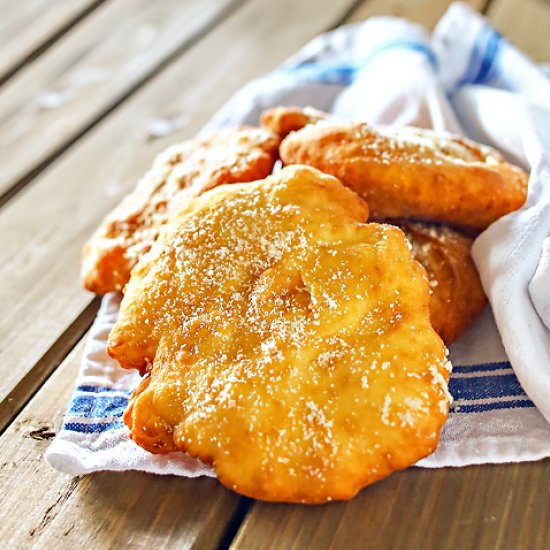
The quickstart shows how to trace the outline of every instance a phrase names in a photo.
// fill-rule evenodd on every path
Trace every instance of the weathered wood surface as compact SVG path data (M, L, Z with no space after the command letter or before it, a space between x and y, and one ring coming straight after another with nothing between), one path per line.
M0 438L0 538L3 548L129 548L215 548L222 538L240 500L238 496L221 486L216 480L204 478L195 480L133 472L120 473L106 472L79 478L71 478L50 468L42 458L53 434L60 428L63 414L73 390L83 347L81 342Z
M432 470L415 468L395 474L384 480L365 489L351 501L316 507L254 503L232 545L234 549L256 548L259 541L269 541L269 548L284 550L309 548L430 549L438 550L453 549L545 549L550 539L550 460L533 463L473 466L465 468Z
M0 91L0 146L7 161L0 172L0 196L16 186L20 187L42 166L58 154L74 139L113 108L175 54L191 44L223 15L239 4L242 0L214 0L207 2L199 0L156 0L113 0L101 6L73 31L61 39L37 61L6 84Z
M80 19L88 14L105 0L0 0L0 83L49 44L66 31Z
M7 203L0 215L0 241L5 243L3 272L0 276L4 284L0 291L2 298L0 325L0 359L5 360L0 370L6 373L0 384L0 429L8 422L12 415L36 388L40 381L56 365L50 361L41 361L39 370L32 369L51 346L61 338L67 327L74 323L91 300L91 296L78 289L79 251L84 237L75 230L73 214L79 216L83 211L96 213L96 224L104 212L102 204L109 192L105 185L109 180L109 169L115 174L120 163L120 145L126 141L123 132L118 132L116 140L105 139L103 144L111 149L114 163L102 171L104 147L99 147L91 154L84 151L80 159L72 163L72 173L59 174L62 186L54 191L46 187L35 196L30 188L28 194L23 192L21 198L34 197L38 202L17 199ZM104 35L94 35L89 29L100 31L105 23L112 27L116 24L115 15L120 18L123 29L129 20L145 25L161 24L170 29L172 45L193 34L185 29L207 29L204 13L210 13L210 21L221 7L231 4L225 0L214 3L219 9L201 10L201 2L194 0L172 17L166 3L156 3L152 13L146 6L145 13L132 15L131 9L135 2L121 1L115 5L126 7L113 12L109 5L90 16L92 21L75 29L75 37L84 36L86 45L91 45ZM21 162L22 158L7 147L3 147L2 175L10 171L10 167ZM90 186L78 188L75 182L85 183L82 179L87 171L86 166L97 173L95 183L89 182L91 189L99 192L95 202L90 200ZM157 46L164 54L147 53L149 71L156 70L167 54L166 44ZM39 148L47 133L27 120L32 130L28 135ZM51 69L50 57L46 56L36 63L40 65L39 71L28 71L24 74L48 76L43 64ZM62 226L64 235L56 241L60 255L52 256L49 247L52 237ZM131 47L120 57L129 65L138 65L139 57L131 57ZM60 53L63 69L67 60L64 56L79 55L85 50L75 49ZM20 85L20 80L14 79L6 89L7 96L17 101L11 90ZM35 88L41 81L31 80L28 92L31 96L39 94L40 87ZM73 288L63 286L64 275L70 272L76 284ZM4 125L0 130L0 145L8 142L10 134ZM8 113L8 117L16 125L19 119L11 117L8 105L0 101L0 112ZM38 272L32 270L31 265L40 257L47 261ZM186 26L184 15L191 16L196 12L202 13ZM127 162L134 163L133 156L140 156L136 147L126 158ZM100 52L103 46L112 53L115 46L109 42L97 47ZM73 252L71 260L67 263L62 256L69 251ZM18 204L24 209L13 217L13 208ZM171 81L175 91L180 90L181 82ZM59 120L50 114L54 121L51 127L59 128ZM59 42L59 46L75 44L68 40ZM127 183L126 189L136 181L137 176ZM76 307L66 308L67 300ZM140 25L129 26L136 32ZM179 24L183 29L175 29L173 24ZM48 125L48 121L41 118L41 123ZM93 226L88 226L87 234ZM113 61L111 67L118 65Z
M15 416L26 402L40 387L43 383L59 365L91 325L96 315L100 303L99 298L91 301L83 311L35 363L32 369L28 370L21 378L18 383L0 402L0 433Z
M12 348L6 358L24 369L35 361L37 346L41 352L55 340L56 332L71 324L70 315L77 315L92 298L78 287L78 248L102 215L130 187L149 164L154 154L169 142L192 135L231 92L251 78L265 72L314 35L336 22L348 6L330 7L317 14L318 2L302 3L296 11L309 22L284 36L276 32L284 23L293 3L256 1L234 15L152 83L146 89L84 139L34 183L6 205L0 216L9 267L2 276L8 280L4 306L15 310L11 320L2 327ZM22 517L12 515L0 528L12 547L49 547L54 545L68 548L89 544L99 547L131 543L137 547L155 546L166 547L217 547L240 499L211 480L186 480L129 473L121 475L104 473L73 481L49 469L41 460L46 443L29 439L29 432L45 424L58 426L73 386L80 353L76 351L56 372L2 437L0 449L5 449L5 481L0 502L0 516L24 502L28 507ZM232 56L216 71L204 71L204 63L217 67L220 49L232 42ZM149 129L160 120L173 123L170 135L157 137ZM24 338L15 343L19 330L35 336L32 347L26 346ZM34 332L31 326L38 317L46 318ZM182 90L180 82L194 82L194 88ZM32 227L28 227L28 207L33 211ZM47 234L40 235L38 229L45 227Z
M550 62L550 2L546 0L497 0L490 3L487 15L498 30L536 61L541 62Z

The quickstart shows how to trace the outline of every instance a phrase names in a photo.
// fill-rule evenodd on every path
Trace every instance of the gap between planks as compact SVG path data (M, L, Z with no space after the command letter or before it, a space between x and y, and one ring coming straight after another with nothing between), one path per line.
M480 13L485 14L483 15L487 16L488 11L491 6L492 3L496 3L496 0L485 0L485 1L482 7L479 9Z
M13 419L27 404L55 370L65 359L90 327L99 309L100 298L96 296L68 327L46 352L26 374L5 398L0 403L0 436Z
M69 121L65 120L61 126L53 120L51 124L59 126L53 135L46 139L36 142L33 132L21 145L10 152L14 173L8 172L7 179L0 182L0 208L7 203L30 183L51 164L92 129L183 54L245 3L252 0L220 0L218 8L210 8L212 13L187 35L182 31L183 41L176 37L174 46L162 55L147 69L133 80L127 88L123 86L111 91L112 97L103 103L99 93L87 99L88 105L81 105L81 110L65 114L65 118L80 118L77 128L65 130L63 126L69 126ZM119 6L111 0L97 16L103 16L109 11ZM23 115L28 119L32 105L25 104ZM4 140L9 147L10 132L15 133L13 128L9 127ZM12 95L16 96L17 82L11 90L4 88L4 92L14 90ZM62 50L66 44L60 42L57 47ZM67 37L67 40L76 40L79 36ZM133 59L126 59L126 65L132 63ZM75 101L69 106L75 111ZM22 77L28 79L32 76L30 73ZM59 117L59 108L53 112ZM95 100L100 105L96 106L91 104ZM78 31L83 32L88 30L81 27ZM21 152L21 148L26 150L25 156ZM113 79L118 75L108 75ZM44 63L48 61L47 57L43 59ZM90 26L94 22L89 20ZM112 52L114 57L117 52ZM35 67L30 67L31 72ZM31 124L36 125L36 120ZM135 28L136 33L140 30ZM127 68L124 66L117 69Z
M269 541L269 547L275 550L313 548L360 548L442 550L475 549L546 550L550 534L550 459L533 463L490 464L457 468L424 469L415 467L394 474L362 490L350 501L334 502L319 506L264 503L255 502L231 546L234 550L255 547L261 541Z
M32 46L21 52L12 52L13 61L7 63L0 71L0 87L19 71L42 54L64 35L76 26L102 4L109 0L93 0L74 13L70 13L59 20L52 22L52 28ZM4 48L14 49L13 44L4 44ZM4 56L9 57L9 52L3 51Z

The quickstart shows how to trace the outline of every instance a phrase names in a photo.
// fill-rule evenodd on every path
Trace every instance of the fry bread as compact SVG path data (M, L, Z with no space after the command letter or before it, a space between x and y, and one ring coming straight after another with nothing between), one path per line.
M411 218L450 224L466 228L483 229L504 215L521 207L525 201L527 192L527 175L521 169L506 162L496 150L467 139L425 129L409 127L397 128L371 125L364 123L347 123L328 119L305 125L302 129L290 133L281 143L280 156L284 164L308 164L336 177L366 200L374 216L385 218ZM297 118L296 113L278 113L279 120Z
M192 139L171 147L158 156L151 169L128 196L107 216L83 249L82 260L82 277L85 288L99 294L122 289L129 279L131 270L143 254L149 250L171 213L188 200L220 184L252 181L264 177L270 173L278 153L279 138L268 129L244 128L221 131L203 139Z
M152 453L184 451L213 466L221 482L239 493L264 500L314 503L350 498L366 485L417 462L436 448L440 430L448 414L448 364L445 346L429 322L429 283L422 265L415 261L402 231L390 225L364 223L368 215L367 204L337 180L310 167L291 166L262 181L218 187L186 203L171 219L150 251L134 269L121 306L120 317L109 338L108 351L125 368L137 368L146 377L132 398L124 419L135 442Z

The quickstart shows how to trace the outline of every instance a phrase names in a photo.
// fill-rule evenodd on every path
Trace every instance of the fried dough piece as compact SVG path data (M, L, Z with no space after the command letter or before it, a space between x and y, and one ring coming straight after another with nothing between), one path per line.
M290 107L280 106L264 111L261 116L261 125L277 134L281 139L287 136L291 132L299 130L305 126L331 117L331 115L315 109L311 107Z
M280 145L280 156L284 164L308 164L337 177L367 201L372 213L377 217L393 218L400 217L421 219L479 229L483 229L502 216L521 207L525 201L527 190L527 175L520 169L506 162L497 151L466 139L424 129L409 127L398 128L368 125L364 123L345 123L328 120L312 124L288 135Z
M218 132L204 139L192 139L170 147L157 157L151 169L141 180L134 191L130 194L109 214L84 248L82 256L82 277L84 285L87 289L99 294L122 289L129 279L131 270L143 254L148 251L171 213L187 200L220 184L253 181L269 174L278 155L279 138L267 129L244 127Z
M398 225L404 232L412 246L412 252L416 260L422 264L427 272L431 287L430 308L430 316L433 327L448 346L460 337L472 322L485 308L487 301L476 267L469 253L474 240L448 227L410 222L402 222Z
M134 269L122 303L120 318L109 337L108 352L124 366L149 373L133 396L124 418L134 441L154 454L182 450L213 465L221 482L239 493L266 500L315 503L350 498L362 487L421 459L436 449L439 433L448 413L447 381L450 367L444 346L429 322L429 287L424 269L413 258L403 232L391 225L365 224L368 206L337 180L310 167L293 166L261 181L242 185L221 186L193 200L172 218L151 250Z

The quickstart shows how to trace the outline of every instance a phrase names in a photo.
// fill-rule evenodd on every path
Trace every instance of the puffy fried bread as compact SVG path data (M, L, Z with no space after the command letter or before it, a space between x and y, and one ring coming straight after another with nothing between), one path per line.
M134 441L155 454L182 450L213 466L221 482L239 493L266 500L315 503L350 498L361 488L432 453L448 411L447 382L450 368L443 343L429 321L429 285L424 269L414 260L403 232L393 225L365 224L369 208L360 198L334 178L309 167L292 166L263 181L219 187L187 202L170 220L149 253L138 263L126 288L119 319L109 338L108 351L124 368L136 368L146 375L124 416Z
M252 181L264 177L270 173L278 153L279 138L267 129L242 127L244 128L221 131L203 139L192 139L171 147L158 156L151 169L128 196L109 214L84 248L82 258L82 275L84 287L99 294L122 289L127 282L132 268L143 254L148 251L158 235L160 229L172 212L188 199L220 184Z
M425 268L429 278L431 290L430 305L430 316L433 327L448 346L458 339L473 321L485 308L487 301L477 270L470 254L473 239L462 234L448 227L410 222L403 222L399 224L412 246L413 255Z
M287 136L290 132L297 131L305 126L331 117L331 115L315 109L311 107L290 107L280 106L264 111L261 116L261 125L269 129L283 138Z
M479 229L483 229L502 216L521 207L526 198L527 176L522 170L508 163L494 150L466 139L424 129L408 127L398 128L368 125L364 123L345 123L330 121L320 121L288 135L280 145L280 155L284 164L308 164L337 177L367 201L373 214L378 217L400 217L421 219Z

